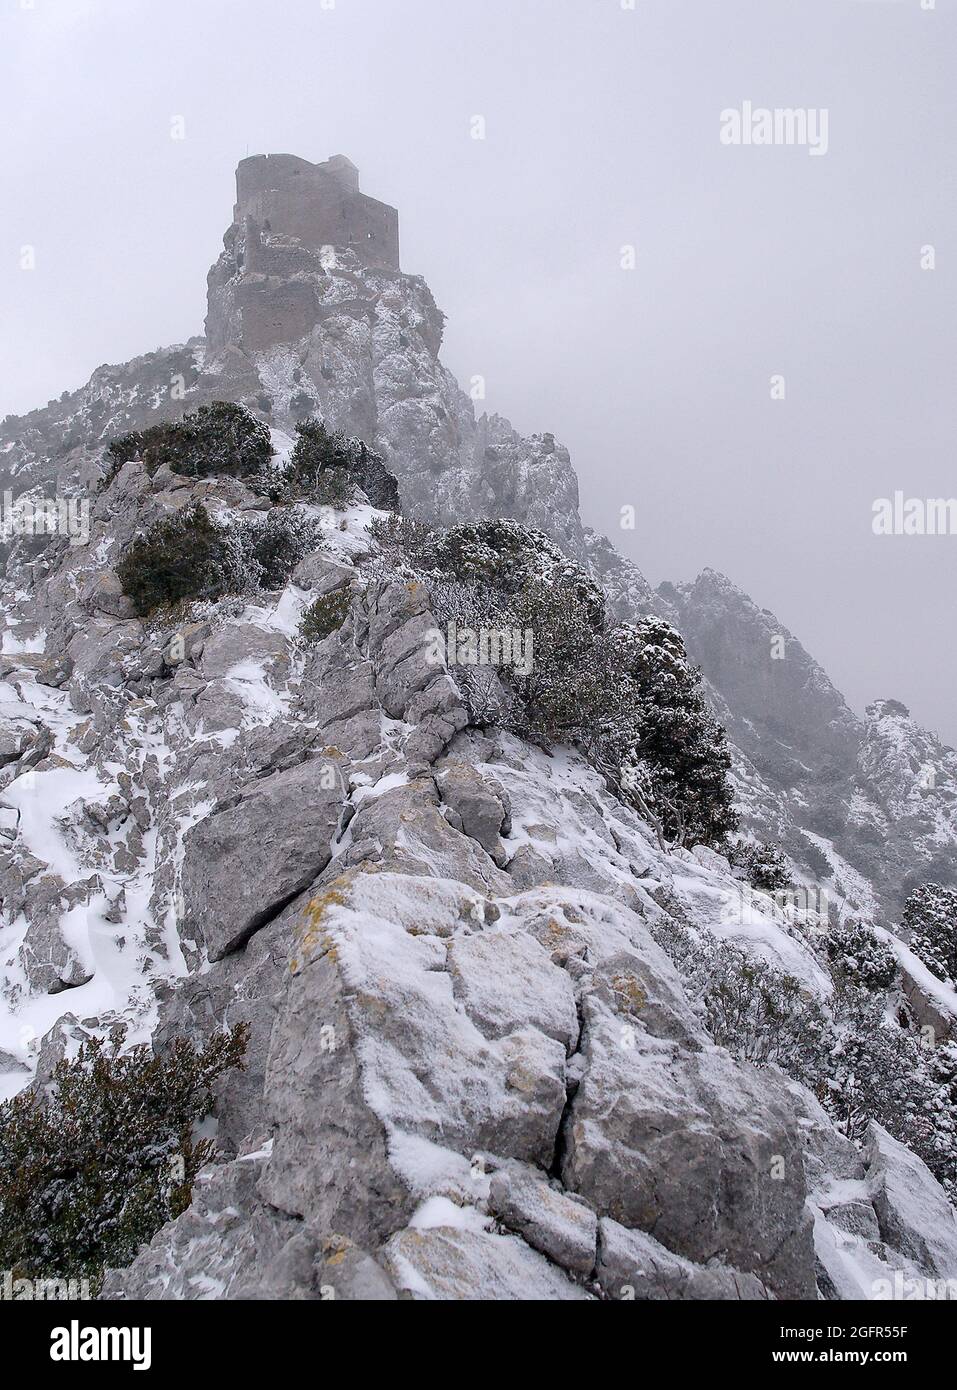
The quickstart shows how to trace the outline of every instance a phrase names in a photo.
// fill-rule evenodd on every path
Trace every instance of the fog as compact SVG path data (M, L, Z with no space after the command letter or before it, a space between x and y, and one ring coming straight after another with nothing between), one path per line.
M920 721L957 743L953 596L957 535L874 535L871 510L879 497L955 497L955 200L953 138L957 125L955 1L883 0L552 0L33 0L5 0L0 32L0 101L5 169L0 270L3 317L0 414L24 412L84 382L93 369L202 332L206 274L231 215L235 163L247 153L292 152L314 161L342 151L360 167L363 190L400 208L403 269L424 274L449 319L443 358L461 380L484 376L488 403L524 432L551 430L573 451L586 521L607 532L653 581L691 579L706 565L722 570L802 639L859 711L877 696L903 699ZM826 143L724 144L721 134L752 108L810 112L808 128ZM637 507L635 530L619 530L621 507Z

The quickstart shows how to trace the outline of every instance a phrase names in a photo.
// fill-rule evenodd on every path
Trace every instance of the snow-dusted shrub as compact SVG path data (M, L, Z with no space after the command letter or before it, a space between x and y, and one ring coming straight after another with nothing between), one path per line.
M654 894L667 913L652 924L653 936L675 965L690 996L700 1002L705 1021L714 1041L742 1060L758 1064L776 1064L794 1078L814 1087L824 1078L830 1042L829 1018L817 999L807 993L795 978L770 966L731 943L719 941L713 933L690 923L672 894L665 890Z
M658 617L647 616L632 624L620 624L608 633L603 665L610 677L615 699L624 716L601 754L605 765L614 759L622 769L637 768L631 795L641 813L650 816L664 838L682 845L701 843L722 848L737 825L729 776L731 761L725 733L703 696L700 674L687 658L682 639L675 629ZM639 792L643 780L652 797Z
M370 536L376 544L378 553L387 569L410 574L422 572L422 555L432 533L426 524L393 512L388 517L373 517L368 529Z
M209 1140L196 1138L196 1126L211 1109L210 1085L227 1070L242 1066L249 1031L243 1024L231 1034L216 1034L199 1053L185 1039L177 1039L168 1052L156 1058L145 1046L121 1053L122 1036L84 1043L75 1060L59 1063L49 1096L31 1088L0 1106L0 1266L22 1279L87 1278L95 1289L105 1267L125 1267L161 1226L187 1209L196 1173L210 1160L214 1148Z
M693 925L671 889L659 888L651 894L664 910L664 914L650 923L650 930L657 943L669 957L683 980L687 992L693 999L701 999L706 989L712 964L718 947L717 938L711 932Z
M381 457L361 440L330 430L318 417L297 422L295 447L283 479L284 499L306 498L319 505L343 508L351 504L357 488L364 493L371 506L381 510L399 511L398 481L386 468Z
M957 1205L957 1040L948 1040L938 1045L928 1053L928 1073L936 1091L937 1101L935 1112L934 1134L930 1144L933 1156L928 1163L947 1190L953 1202Z
M914 890L907 901L901 924L910 933L909 946L928 968L943 981L957 982L957 890L928 882Z
M230 548L238 568L227 577L230 591L245 592L247 588L273 590L283 589L295 568L304 557L324 545L321 525L297 508L273 508L262 518L244 518L225 528L230 538Z
M780 846L775 843L754 844L739 840L732 848L730 856L732 865L741 870L752 886L758 890L773 893L788 889L793 881L793 868Z
M957 1197L957 1049L951 1042L932 1047L889 1014L883 1000L868 989L851 987L838 991L834 1001L834 1033L826 1084L819 1089L820 1098L843 1134L858 1142L863 1138L869 1120L875 1120L923 1159L954 1201Z
M840 980L858 984L871 990L887 990L893 985L898 973L897 961L893 953L866 924L853 920L834 925L826 937L826 949L832 971Z
M601 589L580 567L568 559L542 532L507 519L485 521L432 532L420 548L419 563L426 572L435 576L452 576L461 581L487 586L506 596L518 595L529 590L556 589L573 603L576 615L595 631L603 630L606 622L604 598Z
M519 632L532 659L488 672L448 654L475 722L495 722L538 744L567 743L579 749L618 792L655 826L661 842L721 844L736 824L729 779L730 761L725 734L702 697L700 676L688 660L679 634L664 621L651 617L609 628L601 588L541 533L512 521L487 521L431 533L390 522L373 529L382 551L403 551L405 565L428 583L439 624L454 622L460 629Z
M341 589L318 598L305 611L300 622L300 633L303 639L310 644L320 642L341 628L347 617L351 602L351 592L347 589Z
M124 592L132 601L137 614L143 617L160 607L177 604L182 601L214 599L226 592L226 576L228 560L222 529L215 524L201 504L197 503L154 524L145 535L134 539L115 569Z
M115 571L140 617L160 608L188 601L212 601L228 594L246 594L262 588L273 590L283 588L301 558L324 544L320 526L296 509L275 509L263 518L246 518L221 524L211 519L202 504L198 503L154 524L145 535L134 539Z
M825 1071L829 1037L829 1021L819 1002L805 991L794 977L775 969L728 942L719 944L709 965L707 982L702 995L708 1026L716 1042L728 1048L738 1058L758 1064L775 1063L795 1079L812 1086L819 1084Z
M941 1099L929 1073L927 1052L923 1051L917 1037L888 1015L884 999L867 989L853 986L838 991L833 1001L834 1029L826 1082L820 1096L840 1129L851 1139L862 1139L868 1120L876 1120L894 1136L925 1158L932 1152L935 1128L934 1113Z
M108 450L110 464L103 484L108 484L124 464L138 456L152 475L164 462L175 472L184 476L198 478L216 475L249 478L267 466L272 453L271 437L268 428L242 406L229 402L212 402L177 422L161 423L142 431L134 431L113 441Z

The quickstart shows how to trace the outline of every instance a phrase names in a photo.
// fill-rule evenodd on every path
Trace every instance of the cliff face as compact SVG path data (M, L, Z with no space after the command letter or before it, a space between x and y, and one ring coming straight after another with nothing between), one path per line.
M854 765L861 734L860 723L823 671L792 634L769 612L760 608L724 576L706 569L693 584L663 586L658 593L682 632L690 652L732 711L733 733L746 753L763 758L785 786L831 766L846 770Z
M930 1279L957 1275L957 1220L930 1171L875 1123L862 1149L840 1134L807 1087L716 1042L699 997L698 962L718 941L797 981L803 998L826 1009L832 990L825 947L784 908L748 898L726 859L704 848L669 854L580 758L472 727L451 671L422 662L422 640L435 624L425 587L389 575L368 529L371 507L350 507L279 592L199 606L186 627L135 618L114 570L134 534L196 501L223 518L258 516L267 504L234 478L193 481L131 461L94 500L89 544L11 545L4 581L0 705L0 1080L5 1094L45 1077L82 1037L120 1022L156 1046L249 1023L248 1069L216 1084L219 1161L204 1174L191 1208L107 1284L107 1297L586 1298L860 1297L896 1272ZM735 773L747 824L784 840L812 880L885 920L907 876L945 872L956 840L957 760L886 700L858 720L801 644L718 574L654 594L636 567L581 525L570 457L548 434L523 438L502 418L481 416L439 361L443 320L423 279L266 228L235 224L211 273L207 338L97 372L84 389L1 429L0 459L15 488L80 486L100 476L108 438L218 398L244 402L272 426L275 449L288 453L295 421L316 413L381 450L411 513L449 523L503 515L540 528L601 579L616 618L658 610L682 630L734 740ZM316 596L349 591L345 626L313 647L298 640L299 616ZM929 1002L916 967L907 986L944 1033L957 1017L957 998L942 986Z

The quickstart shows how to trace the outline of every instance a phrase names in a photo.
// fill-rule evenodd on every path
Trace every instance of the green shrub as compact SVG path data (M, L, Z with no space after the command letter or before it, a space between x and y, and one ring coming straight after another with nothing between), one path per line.
M104 486L112 480L125 463L139 456L152 476L164 462L176 473L196 479L215 475L250 478L265 469L273 453L269 429L243 407L229 402L215 402L184 416L183 421L162 423L142 431L135 431L113 441L109 447L110 466L104 479Z
M679 633L661 618L647 616L632 624L619 624L604 641L606 681L624 713L601 751L604 766L617 764L620 777L634 769L637 774L632 783L633 799L643 814L648 814L662 836L680 845L707 844L722 849L738 823L730 780L731 761L726 734L703 695L700 673L689 661Z
M300 625L300 632L304 640L310 643L320 642L341 628L347 617L351 602L351 593L347 588L319 597L303 614Z
M934 883L927 883L914 890L907 901L902 921L903 928L911 933L909 943L912 950L927 967L943 981L957 982L957 890Z
M380 456L368 448L363 441L345 436L342 432L332 431L318 418L297 422L295 446L283 482L286 497L305 498L319 505L343 509L353 502L356 489L361 489L372 506L382 510L397 511L399 504L398 483L385 467Z
M274 508L263 518L245 518L227 528L233 561L228 577L231 591L244 592L251 589L281 590L302 558L325 545L321 526L296 508Z
M341 467L331 467L320 473L309 493L309 500L316 505L330 507L336 510L344 510L356 501L356 487L347 468Z
M795 978L764 963L729 943L721 943L716 950L703 996L709 1030L717 1043L727 1047L736 1057L758 1064L775 1064L804 1084L819 1084L825 1072L830 1031L827 1018L818 1001L803 990Z
M832 971L842 985L856 985L877 991L890 989L897 977L898 967L896 958L891 950L866 924L852 920L835 926L827 933L826 948Z
M433 533L427 524L392 512L387 518L373 517L369 527L369 534L392 567L401 568L408 566L422 568L422 559Z
M836 992L832 1003L834 1031L826 1078L820 1089L820 1097L840 1130L855 1142L863 1139L869 1119L875 1120L934 1167L934 1113L941 1100L929 1071L928 1056L914 1036L889 1018L882 996L852 983Z
M772 894L792 887L793 869L780 847L775 843L753 844L739 840L732 848L730 857L733 865L742 871L751 885L758 890Z
M125 592L133 601L137 615L147 616L155 609L185 601L214 600L226 594L243 594L261 589L276 590L284 587L297 563L306 555L324 544L319 524L295 509L274 509L264 518L245 518L221 526L212 521L202 505L198 503L153 525L145 535L134 540L115 570Z
M214 524L201 504L197 503L156 523L145 535L135 539L115 569L125 594L132 599L136 613L144 617L157 608L187 600L210 599L218 597L225 591L227 554L222 530Z
M125 1267L163 1224L186 1210L197 1172L212 1158L212 1142L195 1138L195 1127L208 1113L212 1103L210 1086L224 1072L242 1065L249 1031L243 1024L231 1034L216 1034L200 1053L182 1038L159 1058L144 1046L121 1054L122 1036L84 1043L74 1061L62 1061L55 1071L50 1096L31 1088L0 1106L0 1267L13 1271L16 1278L87 1278L97 1287L105 1267Z

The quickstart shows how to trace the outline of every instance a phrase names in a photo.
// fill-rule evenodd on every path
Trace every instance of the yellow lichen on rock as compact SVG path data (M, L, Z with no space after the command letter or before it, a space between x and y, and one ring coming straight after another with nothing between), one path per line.
M304 911L299 943L301 955L290 960L290 972L295 973L321 956L329 956L334 962L337 955L335 943L330 933L323 927L323 920L330 907L344 906L346 902L345 890L351 876L346 875L337 880L322 893L309 902Z

